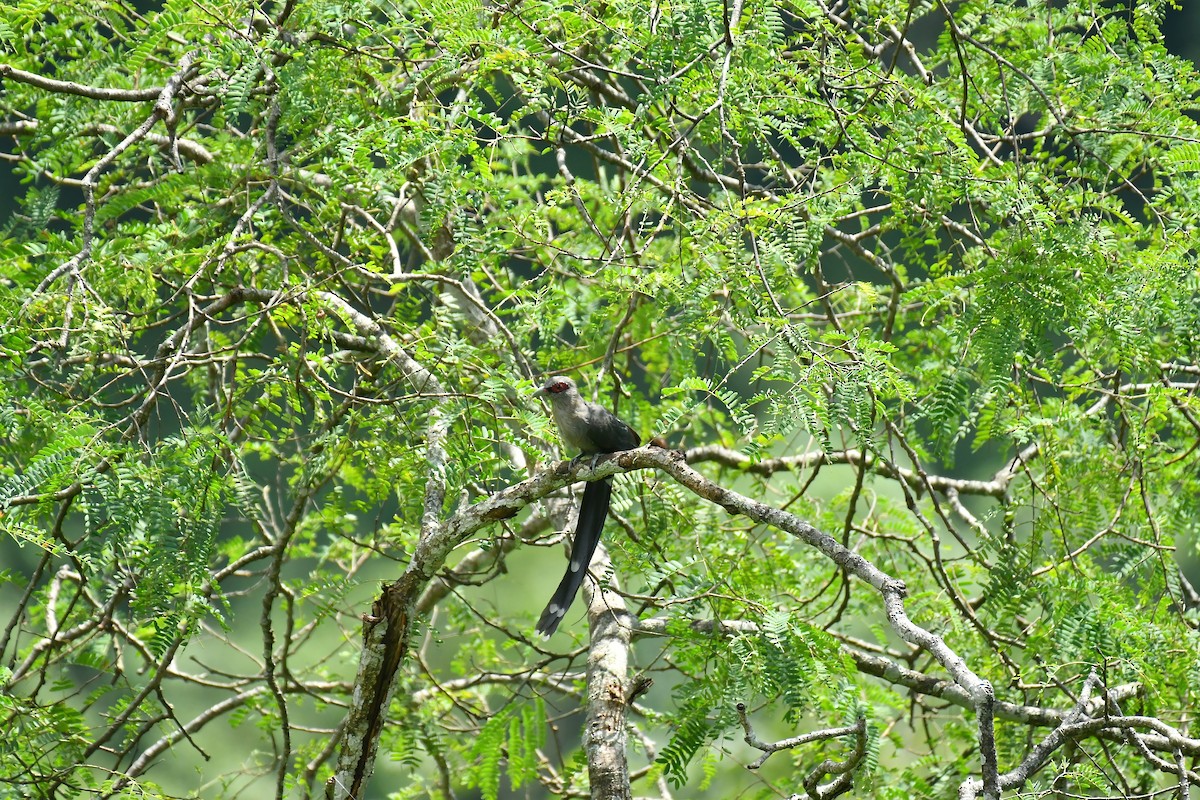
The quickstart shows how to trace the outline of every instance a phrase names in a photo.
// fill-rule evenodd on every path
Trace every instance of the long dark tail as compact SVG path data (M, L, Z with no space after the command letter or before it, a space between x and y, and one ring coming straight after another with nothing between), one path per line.
M548 636L554 633L573 601L584 579L589 565L600 538L609 507L612 491L612 478L607 478L586 484L583 492L574 540L572 545L568 568L539 620L536 631Z

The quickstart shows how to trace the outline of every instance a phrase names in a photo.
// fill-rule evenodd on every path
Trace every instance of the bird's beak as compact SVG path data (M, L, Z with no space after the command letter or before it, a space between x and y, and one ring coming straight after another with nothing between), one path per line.
M543 387L539 387L527 396L531 399L536 399L544 395L545 391Z

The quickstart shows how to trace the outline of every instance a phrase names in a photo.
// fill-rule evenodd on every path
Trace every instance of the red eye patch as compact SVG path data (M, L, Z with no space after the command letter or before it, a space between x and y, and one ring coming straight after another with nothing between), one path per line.
M559 393L569 389L569 384L565 382L557 382L545 388L546 390L552 393Z

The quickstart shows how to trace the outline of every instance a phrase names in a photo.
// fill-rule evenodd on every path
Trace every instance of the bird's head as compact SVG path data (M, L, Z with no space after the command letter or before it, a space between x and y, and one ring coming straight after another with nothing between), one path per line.
M577 392L575 383L569 378L561 376L552 376L546 380L541 388L535 392L535 396L546 396L552 401L561 398L566 398Z

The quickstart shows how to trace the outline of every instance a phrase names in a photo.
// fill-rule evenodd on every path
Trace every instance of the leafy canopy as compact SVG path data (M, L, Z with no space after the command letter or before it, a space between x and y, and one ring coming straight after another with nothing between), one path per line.
M1088 2L602 2L294 2L23 0L0 18L0 131L14 198L0 225L0 503L5 552L0 717L8 725L0 771L14 792L221 796L273 781L279 795L308 796L333 770L332 734L352 696L360 620L379 584L402 573L427 524L520 480L558 453L555 432L527 392L544 373L571 372L644 435L662 435L716 481L806 519L908 585L908 615L943 638L1012 707L1068 709L1093 668L1107 688L1137 684L1124 710L1176 723L1200 692L1195 573L1200 316L1195 241L1200 203L1197 73L1162 44L1163 1L1111 9ZM854 785L879 797L950 796L979 768L976 720L930 687L947 674L889 630L879 595L800 542L725 512L668 479L643 472L618 481L604 582L664 635L637 639L631 660L658 681L632 717L639 796L671 783L735 794L758 782L789 795L822 758L848 758L849 739L802 746L747 774L736 703L777 736L866 720ZM556 795L588 781L569 715L582 704L582 600L551 644L534 644L529 630L562 559L543 505L460 547L428 592L380 748L399 796L477 786L486 798L539 781ZM1070 791L1145 793L1178 780L1129 743L1083 739L1035 780ZM1001 772L1018 765L1045 731L1001 713L996 734ZM879 660L931 679L913 686Z

